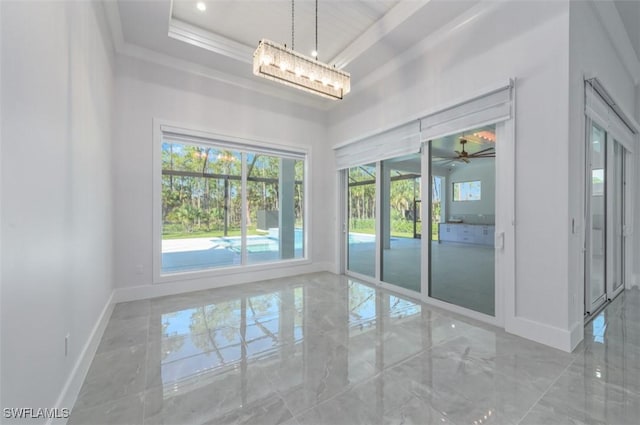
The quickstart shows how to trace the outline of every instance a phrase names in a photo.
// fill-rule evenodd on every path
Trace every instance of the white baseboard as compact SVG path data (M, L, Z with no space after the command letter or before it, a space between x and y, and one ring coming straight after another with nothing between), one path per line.
M67 408L71 409L74 405L86 376L94 357L114 307L114 297L115 291L112 292L90 334L88 339L83 348L65 384L55 405L57 408ZM56 424L66 424L67 419L49 419L46 423L47 425Z
M188 280L182 280L152 284L142 285L124 288L116 288L114 292L114 303L133 301L202 290L219 288L234 285L271 279L283 278L298 275L325 271L333 273L335 268L333 262L317 262L298 266L268 269L257 272L242 272L216 277L203 278Z
M583 339L579 337L580 331L580 327L575 326L570 330L560 328L537 322L527 319L519 317L507 318L505 326L505 331L558 349L567 352L571 352L579 342L575 343L576 339Z

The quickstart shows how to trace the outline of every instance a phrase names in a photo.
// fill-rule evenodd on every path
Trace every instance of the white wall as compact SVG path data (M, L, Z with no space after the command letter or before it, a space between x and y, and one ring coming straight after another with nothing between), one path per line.
M495 204L496 200L495 193L495 171L495 159L484 159L472 160L471 164L458 164L451 170L447 184L447 218L454 217L470 216L466 221L472 223L486 223L493 224L495 217ZM481 199L477 201L473 201L453 202L453 184L456 182L467 182L470 181L481 181Z
M335 210L334 198L335 174L326 166L333 163L332 153L327 143L325 117L323 112L220 83L213 80L134 59L121 57L118 60L115 143L113 170L115 181L114 197L116 234L115 239L116 285L119 289L118 299L130 299L224 285L316 270L334 269L333 253ZM310 208L312 223L310 235L312 265L288 269L283 267L260 273L244 272L223 276L185 280L153 285L152 166L152 123L154 118L178 123L187 128L205 129L214 133L260 141L310 148L311 203Z
M584 243L585 224L583 219L584 213L584 163L585 147L584 78L596 77L600 80L622 109L633 115L635 108L635 86L631 77L618 54L593 6L590 2L570 2L570 57L569 92L570 96L569 135L570 146L572 154L569 158L568 176L570 184L569 197L569 220L576 220L576 233L570 236L568 249L569 261L568 275L570 304L569 317L570 326L574 331L574 345L582 339L584 310L584 268L582 248Z
M506 249L515 250L516 272L513 298L504 302L513 309L513 317L506 317L507 330L568 350L570 343L568 316L567 250L563 248L553 250L549 247L567 247L568 241L568 176L566 171L568 160L568 129L569 7L568 2L518 2L484 2L485 11L444 35L439 43L426 43L425 51L407 64L389 74L384 75L365 92L355 92L329 114L329 139L333 145L413 118L476 94L488 87L516 78L515 156L516 238L515 247L506 245ZM541 193L541 187L545 196L530 196Z
M633 213L632 222L630 224L633 231L632 237L634 250L632 254L634 254L636 259L640 250L640 195L636 189L633 207ZM632 171L632 172L635 177L635 187L640 189L640 145L635 154L635 166ZM640 287L640 261L633 261L633 280L632 284ZM636 85L636 121L640 123L640 85Z
M1 93L2 117L2 302L1 311L2 362L1 367L2 407L55 407L75 368L112 291L111 132L111 118L113 85L112 52L100 4L51 2L20 2L2 1ZM69 356L64 356L64 337L70 335Z

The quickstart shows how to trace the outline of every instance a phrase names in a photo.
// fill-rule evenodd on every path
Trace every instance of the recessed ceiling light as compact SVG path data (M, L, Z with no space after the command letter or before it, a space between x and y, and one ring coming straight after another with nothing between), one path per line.
M196 5L197 9L202 12L206 11L206 4L202 1L198 1Z

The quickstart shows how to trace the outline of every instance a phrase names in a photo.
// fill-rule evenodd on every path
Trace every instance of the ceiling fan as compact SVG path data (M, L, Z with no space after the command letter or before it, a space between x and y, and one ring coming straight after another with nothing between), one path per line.
M465 151L465 146L468 142L465 138L460 138L461 151L455 150L457 157L451 158L452 159L462 161L466 163L470 163L470 159L476 158L495 157L495 147L489 147L473 153L469 153Z

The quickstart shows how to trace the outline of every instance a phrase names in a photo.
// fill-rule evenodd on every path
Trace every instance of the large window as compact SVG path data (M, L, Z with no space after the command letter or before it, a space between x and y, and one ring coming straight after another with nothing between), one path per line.
M304 191L305 155L274 150L254 149L248 146L190 138L163 137L161 150L162 156L161 218L162 226L161 273L166 274L304 258Z

